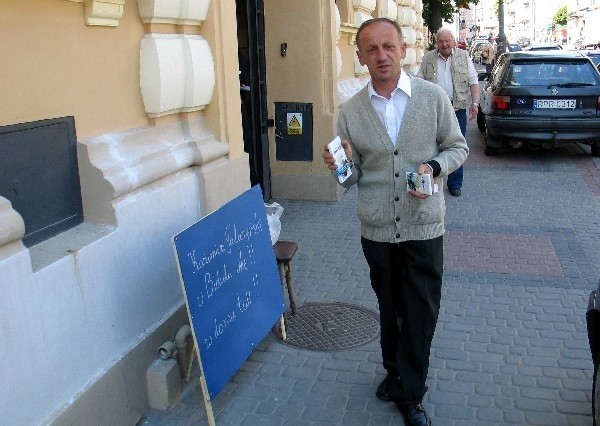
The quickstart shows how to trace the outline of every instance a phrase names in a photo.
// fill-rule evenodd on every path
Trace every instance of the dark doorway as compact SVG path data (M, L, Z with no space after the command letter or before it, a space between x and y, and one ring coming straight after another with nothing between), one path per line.
M240 92L242 103L242 119L244 143L244 149L249 155L250 177L252 186L260 184L265 202L270 199L271 193L269 151L267 105L265 53L264 9L263 0L236 0L237 17L238 53L240 68Z

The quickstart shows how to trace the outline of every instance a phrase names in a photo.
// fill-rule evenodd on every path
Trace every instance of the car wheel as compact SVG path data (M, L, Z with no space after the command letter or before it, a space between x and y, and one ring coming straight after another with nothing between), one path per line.
M485 154L488 156L497 156L499 153L499 148L486 146L485 149Z
M595 141L591 146L591 153L593 156L600 157L600 141Z
M499 154L499 148L494 146L490 146L490 142L492 138L489 133L489 131L486 127L485 132L485 154L489 156L495 156Z
M481 132L485 132L486 125L485 124L485 117L480 107L478 107L478 111L476 119L478 128Z

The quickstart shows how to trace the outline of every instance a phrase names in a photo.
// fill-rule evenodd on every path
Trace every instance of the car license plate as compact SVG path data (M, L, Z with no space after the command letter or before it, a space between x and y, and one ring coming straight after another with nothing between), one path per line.
M575 109L576 105L576 100L572 99L538 99L534 100L533 107L535 109Z

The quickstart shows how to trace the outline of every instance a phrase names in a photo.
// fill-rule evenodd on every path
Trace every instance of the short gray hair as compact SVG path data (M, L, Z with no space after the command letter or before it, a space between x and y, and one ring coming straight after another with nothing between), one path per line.
M452 38L453 41L455 41L455 39L454 35L451 30L450 30L447 28L440 28L436 33L436 42L440 36L440 35L445 34L449 34Z
M386 18L381 17L379 18L375 18L364 21L359 28L356 34L356 45L360 51L360 35L363 29L371 25L379 23L387 23L393 26L397 30L399 40L401 43L403 39L402 30L400 26L396 21Z

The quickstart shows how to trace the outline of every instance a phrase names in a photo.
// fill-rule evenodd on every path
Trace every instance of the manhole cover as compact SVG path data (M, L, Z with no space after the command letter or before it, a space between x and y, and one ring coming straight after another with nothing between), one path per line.
M284 342L290 345L312 350L331 351L355 348L366 344L379 337L379 314L371 310L357 305L338 303L308 303L299 307L293 316L289 310L285 316L285 320L287 338ZM273 332L281 339L281 333L277 325Z

